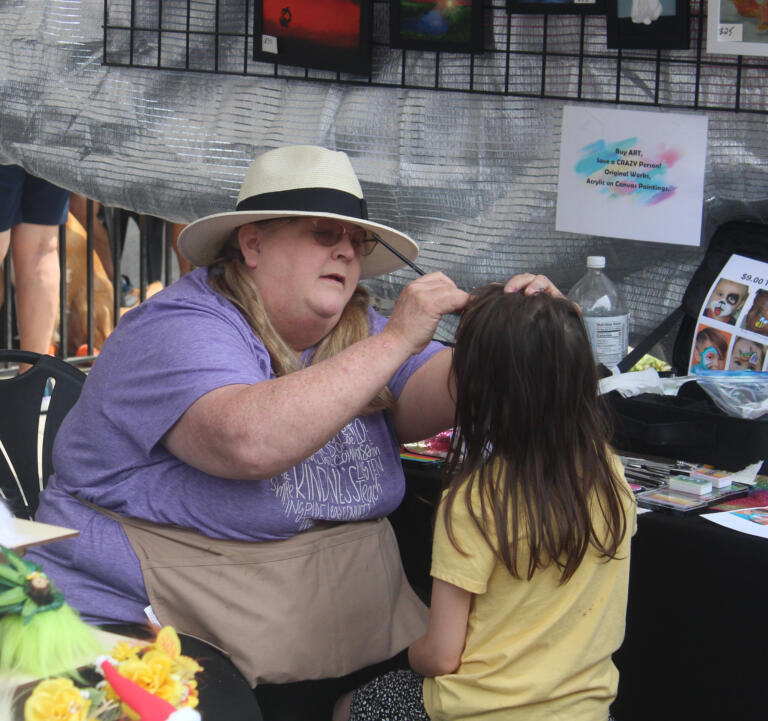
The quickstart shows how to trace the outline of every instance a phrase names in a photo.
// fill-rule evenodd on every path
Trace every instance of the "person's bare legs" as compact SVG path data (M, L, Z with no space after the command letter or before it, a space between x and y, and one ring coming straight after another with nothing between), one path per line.
M338 699L335 704L333 711L332 721L349 721L351 709L351 703L353 695L353 692L348 692Z
M4 261L9 247L11 235L11 231L10 229L0 232L0 263L1 265Z
M10 243L10 229L0 232L0 307L4 307L5 295L4 270L3 262L4 263Z
M11 230L11 245L16 291L17 317L21 349L44 354L49 352L58 309L60 276L58 250L59 227L20 223Z

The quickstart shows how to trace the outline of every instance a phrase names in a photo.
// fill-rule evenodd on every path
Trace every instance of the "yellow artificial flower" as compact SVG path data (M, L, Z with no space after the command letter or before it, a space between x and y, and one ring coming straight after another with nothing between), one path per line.
M193 676L204 669L192 658L181 654L181 643L174 628L166 625L158 634L154 643L136 646L125 642L119 642L110 655L118 661L117 668L118 672L154 695L167 701L177 708L185 706L195 708L199 702L197 686ZM106 689L107 698L114 701L121 701L108 683ZM129 719L138 719L137 715L123 703L122 710Z
M111 652L111 657L114 658L118 663L133 657L137 657L143 646L132 644L126 641L119 641Z
M41 681L37 685L24 705L24 721L86 721L91 701L83 695L69 678L54 678Z
M175 659L183 674L187 677L192 677L197 673L203 670L202 666L197 661L191 657L183 655L181 655Z
M144 688L151 691L156 682L148 665L139 658L130 658L118 664L117 669L122 676L130 679ZM114 699L118 699L118 696L111 690L111 685L107 684L108 697Z
M154 645L162 649L173 659L179 658L181 651L181 644L178 635L172 626L164 626L157 634Z
M187 706L191 708L196 708L199 703L199 697L196 680L184 682L184 688L180 707Z
M123 676L133 681L151 693L163 699L176 706L182 697L183 687L180 681L172 676L173 662L162 651L151 649L140 658L136 657L127 659L118 665L117 670ZM114 700L118 700L117 694L108 686L108 697Z
M176 663L162 650L151 646L142 656L142 661L148 664L154 669L156 674L161 675L167 675L171 673Z

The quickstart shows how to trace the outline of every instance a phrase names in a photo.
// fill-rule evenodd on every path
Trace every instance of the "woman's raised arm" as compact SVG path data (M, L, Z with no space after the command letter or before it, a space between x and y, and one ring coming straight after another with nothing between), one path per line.
M390 320L381 332L351 346L330 359L288 375L250 385L230 385L207 393L193 403L164 437L164 446L180 460L209 474L227 478L244 479L269 478L299 463L331 440L348 422L362 411L408 357L424 348L432 337L441 316L462 306L467 296L442 274L436 273L417 279L403 290Z

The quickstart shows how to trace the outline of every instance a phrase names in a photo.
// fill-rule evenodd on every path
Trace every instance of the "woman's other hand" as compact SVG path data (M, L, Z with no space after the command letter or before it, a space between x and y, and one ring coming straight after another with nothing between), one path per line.
M458 288L453 281L441 272L435 272L423 276L408 284L401 293L383 333L394 334L407 343L411 353L417 353L424 349L434 335L439 321L443 315L457 311L464 307L470 295Z
M530 273L524 273L513 276L506 282L504 290L509 293L520 292L530 295L540 293L545 293L555 297L564 297L558 288L545 275L537 275Z

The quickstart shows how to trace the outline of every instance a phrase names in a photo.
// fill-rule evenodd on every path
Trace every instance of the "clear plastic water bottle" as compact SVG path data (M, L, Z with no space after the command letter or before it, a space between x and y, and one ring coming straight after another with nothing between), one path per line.
M574 286L568 295L569 299L578 304L581 309L589 334L595 360L609 367L615 365L628 353L628 314L616 287L603 271L606 259L602 256L588 256L587 261L587 272Z

